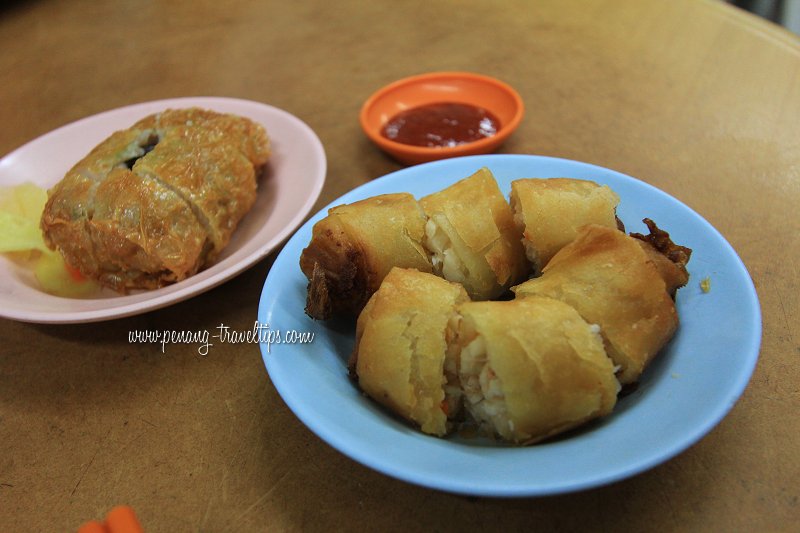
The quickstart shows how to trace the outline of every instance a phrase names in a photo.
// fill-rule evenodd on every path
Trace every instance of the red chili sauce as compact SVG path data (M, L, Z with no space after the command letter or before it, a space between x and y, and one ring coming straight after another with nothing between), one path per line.
M391 118L380 131L383 136L393 141L409 145L427 147L450 147L475 141L496 135L501 126L497 117L484 108L462 103L433 103L404 110Z

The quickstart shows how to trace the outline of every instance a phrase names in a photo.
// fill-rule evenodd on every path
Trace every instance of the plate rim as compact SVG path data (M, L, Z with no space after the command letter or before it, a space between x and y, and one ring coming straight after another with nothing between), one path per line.
M473 160L477 166L491 166L492 161L503 159L532 159L560 164L577 165L585 169L609 173L667 198L692 214L721 246L725 247L738 275L744 284L741 288L749 299L746 312L751 330L747 338L749 342L742 349L746 363L737 370L735 381L717 401L714 408L704 418L704 422L682 433L680 438L667 450L656 454L649 454L613 472L601 472L580 481L568 480L561 484L553 483L546 486L508 487L494 486L489 488L446 479L432 474L409 473L361 449L349 447L350 439L327 426L319 424L289 391L289 383L274 375L273 356L264 344L260 345L263 361L270 379L284 402L301 422L326 443L350 458L374 470L408 483L462 495L497 497L531 497L561 494L603 486L639 474L675 457L696 443L712 430L730 411L746 389L758 361L763 331L761 309L755 286L744 263L725 237L696 211L676 198L648 183L620 172L589 163L556 157L518 154L496 154L455 158L459 160ZM332 206L356 200L378 187L375 182L400 174L393 179L401 181L404 174L424 166L434 169L439 166L452 164L453 160L444 160L398 170L353 189L330 203L299 228L278 256L266 279L259 302L258 318L261 322L266 316L270 317L276 301L269 301L268 294L270 279L282 275L280 268L284 261L290 260L287 254L294 253L302 244L297 242L301 236L310 233L310 229Z
M237 276L267 256L289 238L310 212L320 195L327 176L327 160L324 147L318 135L305 121L285 110L269 104L252 100L222 96L182 96L171 98L143 101L105 110L67 123L26 142L0 158L0 166L24 154L38 144L72 129L84 127L87 123L103 121L112 115L143 111L154 106L160 108L197 106L229 112L223 108L243 106L277 116L303 135L308 142L307 151L313 155L314 176L312 184L298 209L286 224L245 257L199 281L191 277L163 288L169 291L122 305L67 312L56 312L18 309L3 307L0 311L0 317L23 322L41 324L74 324L99 322L143 314L181 302L213 289ZM113 302L128 295L97 300ZM214 269L213 265L205 271ZM54 298L62 297L48 295Z

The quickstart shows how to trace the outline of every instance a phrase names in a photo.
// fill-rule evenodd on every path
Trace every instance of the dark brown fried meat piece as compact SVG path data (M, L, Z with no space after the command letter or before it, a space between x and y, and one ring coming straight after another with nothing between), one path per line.
M686 267L692 252L690 248L675 244L671 239L669 233L658 228L655 222L648 218L642 219L649 231L648 235L633 232L629 235L638 240L650 259L654 263L665 282L670 295L674 298L677 289L686 285L690 276Z

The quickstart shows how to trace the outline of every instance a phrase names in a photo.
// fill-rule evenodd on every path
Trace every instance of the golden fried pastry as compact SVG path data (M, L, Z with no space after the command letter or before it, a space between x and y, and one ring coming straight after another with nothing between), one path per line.
M393 267L413 268L430 273L432 269L429 257L422 244L425 230L425 217L419 205L412 195L405 193L381 195L330 209L327 216L313 226L311 243L301 252L300 267L309 281L306 306L306 313L314 319L328 319L336 314L357 315Z
M496 298L527 276L529 268L521 242L521 232L514 223L512 211L502 194L491 172L485 167L474 174L441 191L422 198L420 203L427 217L425 245L431 253L435 273L450 281L462 283L472 299L482 300Z
M245 118L194 108L165 111L146 117L128 129L114 133L74 166L51 190L41 220L43 235L48 246L61 252L67 262L84 275L116 290L152 289L187 278L214 260L229 241L239 222L255 202L257 175L270 156L269 140L263 127Z
M679 324L673 296L688 280L687 264L692 251L672 242L668 234L646 218L649 235L627 234L615 214L619 198L610 188L589 181L565 178L516 180L512 182L511 205L507 204L488 168L416 202L409 194L382 195L331 209L327 217L314 225L312 240L301 256L301 266L309 281L307 311L312 317L327 318L340 311L361 312L356 325L356 344L350 364L351 373L366 394L431 435L443 436L455 426L477 423L483 430L517 444L534 443L612 412L622 385L636 382L649 362L673 336ZM500 297L510 285L516 296L512 301L482 301ZM532 269L540 276L513 287Z
M518 298L533 296L546 296L561 300L575 308L586 321L600 326L600 332L604 339L607 353L619 368L618 378L623 385L637 381L646 365L672 337L678 326L678 316L664 279L639 242L619 230L598 225L588 225L580 229L576 238L557 253L546 266L541 277L532 279L512 289Z
M351 361L351 369L357 377L359 385L369 396L420 427L426 433L441 436L448 431L448 415L455 415L459 392L457 387L449 386L445 379L446 331L454 306L469 299L461 285L448 282L431 274L411 269L394 268L388 273L380 287L372 296L358 318L355 349Z
M533 265L534 271L537 275L557 251L574 239L580 226L592 223L614 228L621 224L616 217L616 209L620 198L607 186L601 186L591 181L568 178L552 178L548 179L528 178L512 181L510 200L514 213L515 220L523 234L526 254Z
M484 428L512 442L526 444L546 438L611 412L616 403L619 384L614 374L614 366L606 354L597 326L588 324L570 305L550 298L533 297L501 302L470 302L459 305L456 309L458 318L450 324L456 331L454 345L457 349L458 373L464 393L466 411Z

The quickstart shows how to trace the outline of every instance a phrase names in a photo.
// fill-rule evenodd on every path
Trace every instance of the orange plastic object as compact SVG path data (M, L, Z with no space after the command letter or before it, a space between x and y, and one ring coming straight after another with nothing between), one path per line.
M375 144L401 162L408 164L415 164L459 156L483 154L496 150L518 126L524 114L524 106L520 95L508 84L487 76L465 72L435 72L401 79L382 88L369 97L362 107L359 118L362 129ZM422 105L449 102L469 104L487 109L499 119L501 127L494 136L451 147L425 147L408 145L393 141L380 134L384 124L401 111Z
M143 533L143 530L132 508L126 505L121 505L113 508L108 512L103 523L93 520L84 524L79 528L78 533Z

